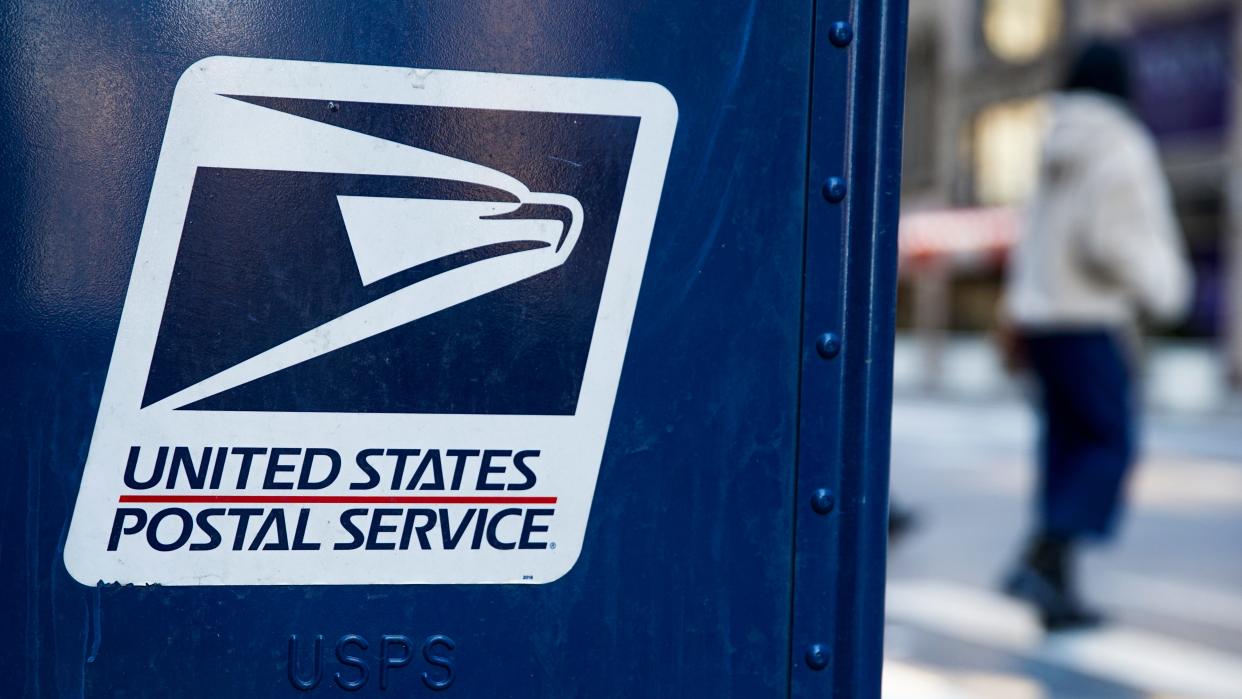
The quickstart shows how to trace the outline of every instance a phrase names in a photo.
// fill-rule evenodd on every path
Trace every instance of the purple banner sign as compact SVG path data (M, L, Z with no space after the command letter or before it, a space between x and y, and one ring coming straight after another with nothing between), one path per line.
M1232 111L1233 90L1232 71L1232 11L1224 10L1182 21L1176 20L1143 27L1134 35L1131 47L1136 110L1160 141L1191 139L1198 140L1222 140L1226 134Z

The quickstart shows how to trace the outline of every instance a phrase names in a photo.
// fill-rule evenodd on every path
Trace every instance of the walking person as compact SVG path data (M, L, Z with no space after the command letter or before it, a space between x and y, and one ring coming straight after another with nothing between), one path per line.
M1118 46L1096 41L1081 51L1069 70L1062 90L1051 98L1051 121L1043 144L1038 185L1025 219L1023 236L1011 256L1002 307L1002 340L1009 362L1028 368L1038 386L1042 433L1039 455L1040 475L1036 528L1017 566L1006 580L1006 592L1033 604L1049 631L1097 625L1101 618L1081 601L1074 584L1072 566L1075 550L1082 541L1110 539L1123 509L1125 480L1136 458L1136 391L1133 378L1138 329L1142 322L1174 322L1187 307L1193 280L1153 138L1129 110L1130 84L1125 53Z

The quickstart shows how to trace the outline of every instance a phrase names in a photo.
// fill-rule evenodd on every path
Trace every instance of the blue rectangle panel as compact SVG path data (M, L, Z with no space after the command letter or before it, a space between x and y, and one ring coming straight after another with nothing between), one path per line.
M498 697L878 697L879 682L905 3L901 0L729 0L722 2L380 2L91 3L27 2L0 9L0 158L6 172L0 183L0 570L0 671L8 697L166 697L425 696ZM125 309L154 307L146 383L131 387L147 409L279 343L455 267L566 243L497 241L371 281L340 261L360 246L336 196L464 201L517 209L470 221L521 221L512 230L535 231L550 219L572 229L573 207L523 203L518 186L367 174L201 165L193 175L166 302L125 297L144 272L139 244L152 195L177 144L165 132L181 75L211 55L408 68L416 86L425 69L653 82L675 99L676 127L645 263L617 263L618 208L653 172L631 168L644 144L638 117L455 105L415 108L374 102L224 95L243 107L448 155L515 177L532 192L568 192L588 210L587 223L564 265L357 343L186 402L178 417L213 412L261 426L264 412L570 417L581 412L592 369L587 354L616 277L642 276L617 389L579 557L560 578L540 584L141 584L143 578L83 584L66 567L66 553L109 369ZM276 552L257 550L255 577ZM290 255L285 240L302 240L307 252Z

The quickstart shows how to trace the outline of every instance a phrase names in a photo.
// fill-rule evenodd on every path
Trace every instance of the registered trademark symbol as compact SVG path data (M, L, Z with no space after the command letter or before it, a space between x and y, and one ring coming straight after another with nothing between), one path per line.
M549 543L549 549L556 549L557 546L556 543Z

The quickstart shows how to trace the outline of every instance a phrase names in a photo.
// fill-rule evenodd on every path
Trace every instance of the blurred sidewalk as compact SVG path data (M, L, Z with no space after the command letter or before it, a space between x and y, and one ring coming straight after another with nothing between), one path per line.
M1022 388L1006 374L988 337L981 334L948 335L937 349L930 349L926 343L910 334L899 334L896 343L894 373L895 391L899 397L932 393L964 399L991 399L1016 396ZM1229 391L1221 366L1220 349L1206 341L1158 339L1146 342L1143 359L1144 387L1148 405L1159 410L1183 413L1224 412L1242 416L1242 395Z
M1144 459L1131 486L1131 509L1115 545L1086 553L1081 574L1085 595L1116 621L1101 631L1045 637L1027 610L996 593L996 584L1026 534L1033 476L1030 454L1037 427L1020 390L1003 377L984 340L957 339L945 354L946 390L932 395L920 389L916 353L906 341L899 342L893 436L893 499L917 512L916 530L891 550L885 699L982 699L1095 699L1199 697L1242 697L1242 413L1214 379L1211 350L1190 345L1161 345L1151 353Z

